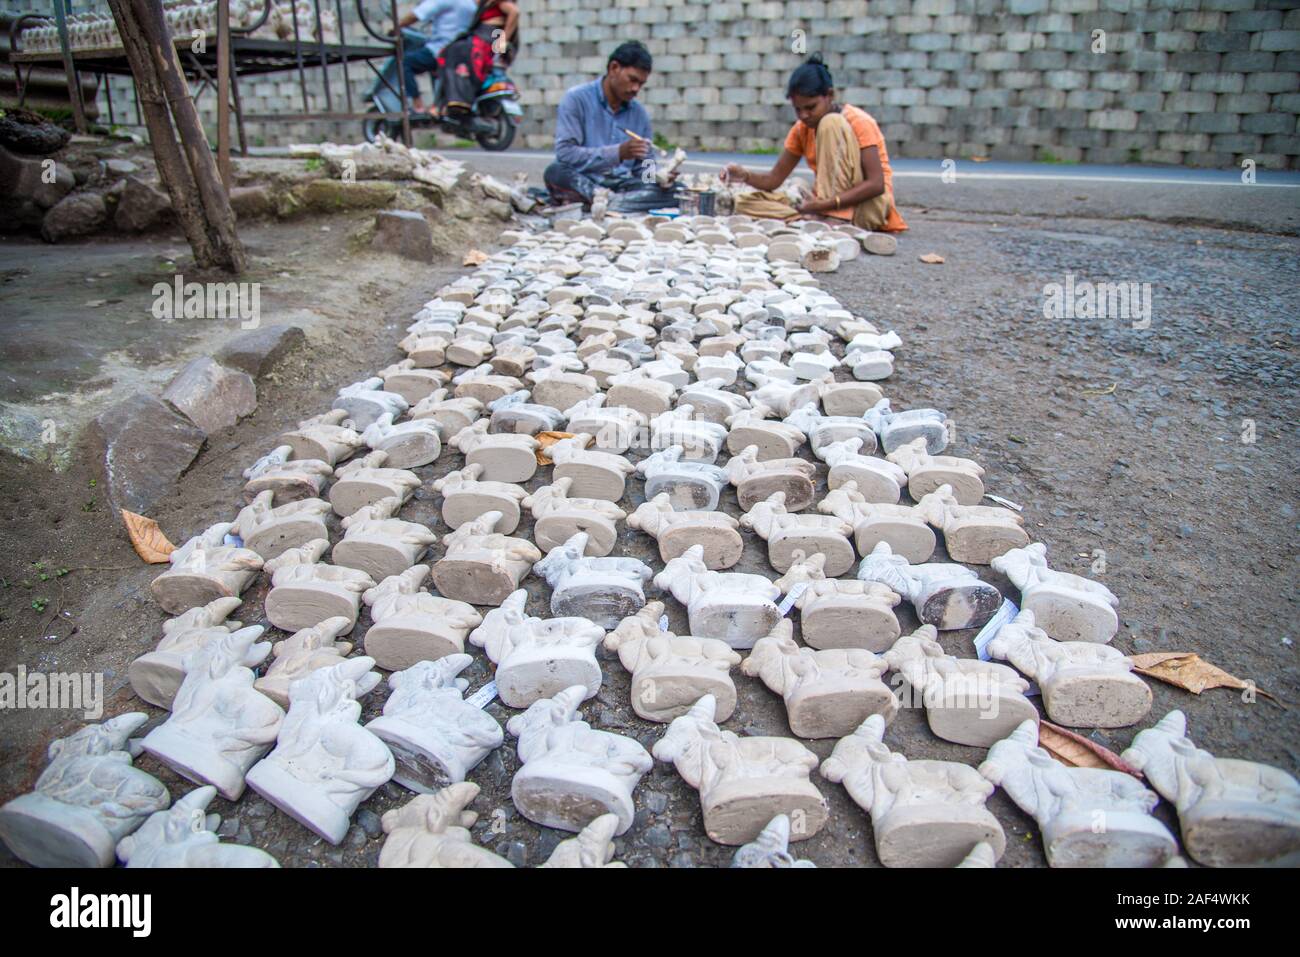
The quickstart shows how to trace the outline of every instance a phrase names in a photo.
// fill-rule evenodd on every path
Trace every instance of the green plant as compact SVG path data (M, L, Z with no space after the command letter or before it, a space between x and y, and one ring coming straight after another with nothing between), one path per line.
M457 138L453 145L454 148L461 149L474 148L477 144L471 140L461 138Z
M668 152L673 152L677 148L676 144L670 141L660 132L655 132L652 141L654 146L661 150Z
M96 506L96 500L92 498L81 506L81 510L88 513L94 511Z
M749 151L752 155L776 155L781 152L780 148L773 146L767 146L754 149Z
M1038 162L1063 165L1076 164L1077 160L1070 160L1059 157L1047 149L1040 149L1037 158Z
M47 606L49 600L46 598L37 598L32 600L31 607L38 612L43 612Z
M306 170L309 172L315 172L319 170L323 167L323 160L319 157L311 157L306 160Z
M1137 148L1129 148L1127 160L1130 163L1141 163L1141 151Z

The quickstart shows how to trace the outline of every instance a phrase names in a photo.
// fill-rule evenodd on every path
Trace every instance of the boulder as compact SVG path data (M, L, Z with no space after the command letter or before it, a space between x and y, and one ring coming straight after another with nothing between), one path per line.
M305 335L299 327L285 324L274 324L241 334L227 342L214 357L221 365L244 372L255 378L260 377L288 354L305 342Z
M431 228L425 216L418 212L403 210L387 210L377 213L372 247L379 250L394 253L409 259L427 263L434 260L434 248Z
M39 225L44 215L43 211L52 207L64 198L75 186L75 179L68 166L50 159L22 156L0 146L0 219L8 226L26 226Z
M170 198L167 193L137 176L127 176L114 217L114 225L117 229L128 232L142 232L154 227L170 217L171 207Z
M196 458L206 435L153 396L138 393L100 414L94 421L89 432L92 445L102 457L108 493L115 506L137 512L145 512L171 491L176 481Z
M245 372L227 368L210 357L205 356L190 361L175 377L164 392L162 398L206 433L210 434L235 425L239 419L252 413L256 408L256 388L253 379Z
M329 213L352 209L380 208L390 206L397 192L397 185L390 181L368 181L346 182L334 179L318 179L307 184L299 190L301 201L312 212Z
M273 216L275 212L275 199L270 188L264 185L233 187L230 193L230 203L238 219L249 219Z
M104 198L97 193L83 192L68 195L48 210L43 219L41 229L43 238L49 242L56 243L64 239L89 234L101 228L107 220L108 213Z
M104 161L105 170L110 176L117 177L125 177L130 176L139 172L140 168L136 163L126 159L116 158Z

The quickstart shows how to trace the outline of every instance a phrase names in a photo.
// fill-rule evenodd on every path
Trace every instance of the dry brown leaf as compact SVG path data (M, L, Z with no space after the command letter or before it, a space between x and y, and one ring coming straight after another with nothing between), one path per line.
M126 510L120 510L132 544L139 557L147 563L156 564L168 562L170 554L176 550L176 546L168 540L154 520Z
M557 442L574 437L574 433L554 431L541 431L534 436L540 444L535 452L535 456L539 465L552 465L553 463L546 451L549 447Z
M989 162L990 158L986 156L971 156L970 159L973 162L980 163Z
M1067 766L1115 770L1127 773L1139 779L1143 778L1141 772L1122 760L1118 755L1101 745L1081 735L1042 719L1039 724L1039 744L1053 757Z
M921 254L919 258L921 262L929 264L942 264L946 261L943 256L933 253Z
M1209 688L1226 687L1241 690L1251 690L1276 701L1274 697L1250 682L1244 681L1202 659L1196 653L1172 652L1154 652L1129 656L1137 672L1176 686L1197 694Z
M488 261L489 255L485 252L476 248L472 248L465 256L462 263L464 267L478 266Z

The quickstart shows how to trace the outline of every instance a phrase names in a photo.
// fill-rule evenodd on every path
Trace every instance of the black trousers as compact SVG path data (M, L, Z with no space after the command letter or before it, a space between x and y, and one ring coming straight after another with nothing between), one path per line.
M635 175L624 171L614 174L589 174L557 161L549 165L544 172L544 181L555 204L578 202L589 207L597 188L606 188L616 195L610 199L609 209L621 212L637 212L666 207L676 207L678 203L675 188L660 188L657 184L647 184Z

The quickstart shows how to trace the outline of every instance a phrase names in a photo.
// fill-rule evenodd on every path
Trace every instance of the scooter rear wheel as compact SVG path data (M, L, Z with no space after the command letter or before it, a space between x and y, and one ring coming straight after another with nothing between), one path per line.
M375 142L380 132L393 139L400 139L400 124L394 124L380 117L367 117L363 122L363 134L366 142L371 143ZM367 113L380 113L380 108L372 104Z
M479 121L493 124L494 128L492 132L477 132L474 137L482 149L495 152L507 150L512 143L516 132L516 125L508 114L502 108L499 102L489 101L482 104Z

